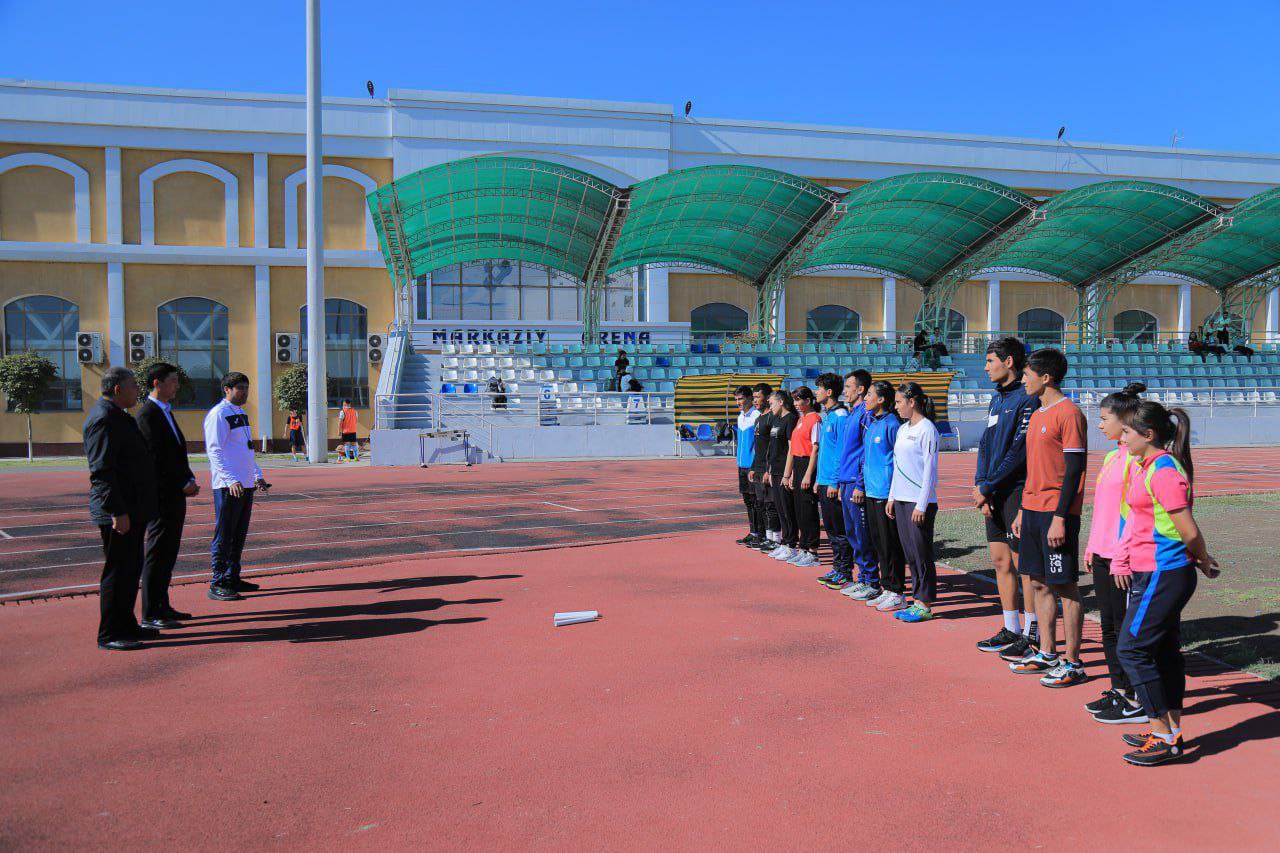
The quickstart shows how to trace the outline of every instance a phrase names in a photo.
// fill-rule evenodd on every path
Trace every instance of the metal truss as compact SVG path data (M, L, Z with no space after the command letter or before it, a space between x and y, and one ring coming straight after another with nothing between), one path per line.
M1242 335L1247 339L1251 337L1253 318L1260 303L1274 290L1280 289L1280 265L1225 288L1217 290L1220 300L1219 308L1206 320L1211 323L1224 319L1230 321L1233 315L1240 318Z
M382 227L384 242L390 262L392 283L399 288L405 288L415 280L413 261L407 248L407 242L401 226L403 221L395 189L390 186L388 194L378 194L376 215Z
M622 190L614 196L593 247L584 277L583 306L583 328L582 337L584 345L595 343L601 319L601 298L606 282L608 266L630 208L630 191Z
M848 208L845 203L833 201L823 206L805 225L792 241L768 264L754 283L758 289L757 296L756 330L761 341L772 341L777 339L779 334L777 310L786 283L796 270L801 269L815 250L827 237L847 212Z

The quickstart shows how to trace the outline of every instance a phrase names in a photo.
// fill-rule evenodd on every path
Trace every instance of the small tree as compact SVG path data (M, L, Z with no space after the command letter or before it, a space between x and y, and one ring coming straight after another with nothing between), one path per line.
M297 410L300 414L305 413L308 403L308 370L306 364L294 364L279 375L274 384L274 395L279 411Z
M0 389L7 398L13 410L26 415L27 427L28 461L34 460L33 444L32 414L39 412L58 373L56 365L50 360L34 352L29 351L0 357Z
M152 391L146 380L147 371L154 365L158 363L167 363L176 367L179 378L179 388L174 402L180 404L191 402L194 398L194 386L189 376L183 368L174 361L158 356L151 356L139 362L132 368L137 378L141 393L144 397Z

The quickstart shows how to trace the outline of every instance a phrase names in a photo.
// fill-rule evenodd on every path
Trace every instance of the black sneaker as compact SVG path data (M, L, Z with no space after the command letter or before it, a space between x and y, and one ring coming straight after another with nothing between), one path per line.
M754 534L749 534L734 541L738 544L745 545L749 544L755 540Z
M238 592L256 591L260 589L260 585L237 578L233 583L233 588Z
M1037 650L1035 645L1032 644L1026 636L1019 636L1018 639L999 653L1002 660L1013 662L1020 661Z
M208 591L207 596L209 599L219 601L233 601L242 600L242 596L234 589L226 585L212 585Z
M1182 757L1184 753L1181 736L1177 736L1171 744L1158 736L1151 734L1143 744L1135 750L1124 755L1123 759L1128 763L1140 766L1152 766L1176 760Z
M1133 705L1116 693L1110 706L1095 714L1094 718L1097 722L1105 724L1139 724L1148 722L1148 717L1142 707Z
M1000 652L1010 647L1020 639L1021 635L1006 628L1002 628L997 634L987 639L976 643L978 650L985 652Z
M1114 689L1108 689L1104 691L1099 699L1084 705L1084 709L1089 713L1095 715L1110 708L1114 703L1118 695Z
M852 582L852 577L850 574L840 573L820 581L830 589L837 590L843 589L847 585Z

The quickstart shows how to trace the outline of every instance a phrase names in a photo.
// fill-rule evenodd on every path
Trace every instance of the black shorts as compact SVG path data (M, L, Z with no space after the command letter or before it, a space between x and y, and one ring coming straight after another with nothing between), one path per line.
M1007 544L1015 554L1019 553L1019 539L1013 534L1012 525L1021 507L1022 489L1021 486L1007 493L994 492L987 499L992 512L990 517L984 517L987 543L998 542Z
M754 485L748 478L748 468L738 468L738 486L741 495L755 495L755 490Z
M1025 510L1022 510L1022 520L1018 570L1020 574L1043 580L1047 584L1075 583L1079 576L1079 551L1080 515L1070 515L1066 516L1066 541L1061 548L1051 548L1046 540L1054 512Z
M353 432L345 432L341 434L341 441L344 443L348 443L352 444L357 443L357 434Z
M300 449L304 447L303 435L302 430L298 429L289 430L290 445L292 449Z

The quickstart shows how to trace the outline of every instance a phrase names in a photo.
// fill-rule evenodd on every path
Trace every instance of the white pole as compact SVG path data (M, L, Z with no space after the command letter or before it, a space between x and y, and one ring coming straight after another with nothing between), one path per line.
M306 13L307 41L306 63L307 69L306 96L307 131L306 147L307 225L307 284L308 434L308 459L314 463L326 462L328 427L325 334L325 304L323 279L322 196L322 135L320 29L319 0L307 0Z

